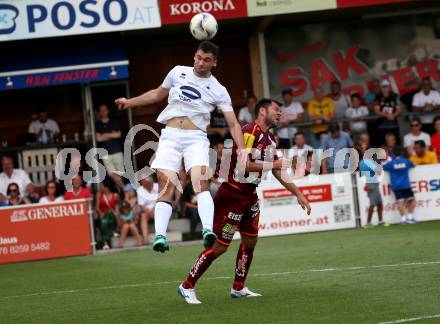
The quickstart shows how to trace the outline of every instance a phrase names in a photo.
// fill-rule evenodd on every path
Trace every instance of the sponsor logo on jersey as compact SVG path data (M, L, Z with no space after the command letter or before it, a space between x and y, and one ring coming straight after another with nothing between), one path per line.
M242 218L243 214L238 214L231 212L229 212L228 217L230 219L236 221L240 221Z

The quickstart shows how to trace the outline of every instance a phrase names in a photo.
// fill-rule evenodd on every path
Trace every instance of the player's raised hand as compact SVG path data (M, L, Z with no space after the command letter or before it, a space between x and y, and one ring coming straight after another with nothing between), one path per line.
M115 104L116 104L119 110L124 110L128 108L129 108L128 103L128 99L126 98L119 98L115 100Z
M310 215L311 211L311 207L308 201L305 197L305 196L301 194L297 197L299 205L300 205L302 209L307 211L307 215Z

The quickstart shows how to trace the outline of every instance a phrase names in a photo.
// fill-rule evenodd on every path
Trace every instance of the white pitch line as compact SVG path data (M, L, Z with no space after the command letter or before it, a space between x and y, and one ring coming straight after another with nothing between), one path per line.
M432 315L424 316L419 317L403 319L393 321L381 322L377 324L393 324L410 322L422 320L429 319L440 318L440 314L436 314Z
M332 272L341 271L364 270L369 270L393 267L397 268L402 267L416 266L435 265L440 264L440 261L431 261L427 262L416 262L410 263L390 264L366 266L347 267L337 268L307 269L309 270L285 272L277 272L269 273L251 274L248 276L255 277L274 277L282 275L290 275L310 273ZM74 293L77 293L93 291L117 289L131 288L135 288L160 285L178 284L182 282L182 280L177 280L173 281L153 282L147 283L129 284L110 286L96 287L66 290L43 292L39 292L19 295L1 296L2 299L8 299L25 297L29 297L50 295ZM221 277L210 277L202 279L204 280L218 280L231 279L233 277L223 276Z

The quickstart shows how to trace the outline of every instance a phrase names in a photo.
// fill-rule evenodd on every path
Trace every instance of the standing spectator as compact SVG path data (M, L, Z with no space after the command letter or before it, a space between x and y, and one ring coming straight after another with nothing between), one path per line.
M412 105L413 111L419 112L423 112L420 119L423 125L423 130L431 135L434 131L433 126L433 121L435 117L435 113L432 111L440 109L440 93L432 88L431 80L428 76L422 79L422 87L421 91L416 94L413 99Z
M323 88L319 85L314 91L314 98L310 101L309 101L307 109L308 111L310 121L312 121L317 125L310 126L309 130L315 134L317 139L320 140L321 133L325 133L328 129L328 123L335 119L335 107L332 99L324 96Z
M85 199L91 199L92 195L91 191L87 188L83 186L83 182L82 178L78 175L77 175L73 177L71 181L72 185L72 189L64 194L64 200Z
M422 140L417 140L414 144L414 155L410 156L410 160L416 165L433 164L437 164L438 162L437 156L434 152L430 151L427 151L426 143Z
M385 162L384 160L385 163L395 159L394 150L397 144L397 142L395 134L391 133L387 133L385 136L385 143L382 147L385 151L387 155Z
M29 126L28 132L35 135L39 142L46 143L51 142L59 135L60 131L59 127L56 121L48 118L47 109L40 109L37 120L32 121Z
M100 185L100 189L96 194L95 204L96 208L96 212L98 216L97 222L101 233L102 240L104 244L103 249L109 249L111 246L111 233L115 230L116 226L116 220L117 206L119 202L119 196L114 191L113 184L110 179L106 178Z
M290 88L282 90L282 96L284 104L281 107L281 117L279 122L278 127L277 133L279 138L279 148L286 149L290 149L291 145L290 139L291 140L297 131L297 128L293 126L289 126L290 123L296 121L300 122L304 120L304 110L301 104L293 101L292 90Z
M434 120L434 124L435 132L431 137L431 145L433 150L437 155L440 159L440 117L436 117Z
M394 133L398 142L399 134L399 126L397 120L397 118L401 112L401 106L398 95L391 91L390 82L387 80L383 80L381 83L381 93L377 97L375 108L375 113L380 119L378 122L378 131L379 139L383 139L385 135L390 132Z
M307 175L311 173L312 159L314 150L312 146L306 144L305 134L299 130L295 135L294 140L294 145L289 151L287 158L292 159L292 166L295 171L295 175L300 176Z
M46 203L59 202L64 200L60 193L59 185L56 181L52 180L51 180L46 183L45 190L47 195L43 197L40 198L39 203Z
M6 200L7 194L7 188L10 183L15 183L18 185L20 193L25 197L29 195L36 198L36 194L34 191L34 187L28 175L24 170L20 169L15 169L14 164L12 158L6 156L2 156L1 161L2 173L0 173L0 200Z
M253 122L254 118L254 111L257 100L257 98L253 95L251 95L246 98L246 106L241 108L239 111L238 118L239 121L242 126L249 123Z
M333 83L332 81L330 88L331 92L331 96L330 96L334 103L335 109L335 117L338 122L340 122L346 116L346 112L347 110L351 105L350 98L342 93L341 85L339 81L334 81Z
M117 222L120 229L120 234L118 246L119 248L123 248L124 243L127 236L129 232L135 237L138 246L142 246L142 239L140 235L136 226L138 222L138 215L136 209L131 206L129 202L124 200L121 204L116 216Z
M324 160L322 165L324 174L330 173L334 173L335 169L335 162L336 156L339 151L343 149L353 147L353 143L349 135L340 130L339 124L335 123L330 125L329 131L323 141L323 150L333 149L333 153L332 156ZM344 160L344 165L341 167L345 169L348 167L347 156Z
M120 174L124 172L123 150L121 140L121 128L118 121L109 118L109 108L105 103L98 106L96 126L95 124L96 132L96 139L99 148L104 148L109 154L102 160L105 167L110 176L118 187L118 192L124 189L124 185Z
M422 127L422 125L420 119L416 117L414 117L411 121L410 123L411 129L410 133L406 134L404 137L404 146L407 151L408 156L410 156L414 154L413 146L416 140L423 140L428 147L432 146L431 145L431 140L429 134L426 133L421 131Z
M370 112L374 113L374 106L376 102L376 98L379 94L380 96L381 90L380 81L378 80L373 80L371 84L371 91L366 94L364 99L365 103L368 108Z
M10 183L7 188L7 195L8 199L7 204L9 206L21 205L30 204L31 202L28 198L24 197L21 197L20 192L19 186L15 183Z
M414 164L409 160L403 157L403 149L399 147L395 147L394 150L395 159L383 165L384 170L390 173L391 184L391 188L395 195L397 201L402 224L410 223L413 224L416 222L413 212L415 207L415 203L414 194L411 188L411 184L409 180L409 170L414 167ZM405 204L408 210L408 214L405 216Z
M347 109L345 114L346 118L354 120L350 122L350 130L354 141L357 142L359 138L360 134L361 134L367 131L367 123L363 119L369 115L368 107L362 105L362 99L360 95L356 93L351 95L351 106Z
M151 177L145 177L140 180L141 186L137 190L137 197L138 203L141 209L141 230L144 242L148 242L148 221L154 220L154 211L159 192L158 189L158 184L154 182Z

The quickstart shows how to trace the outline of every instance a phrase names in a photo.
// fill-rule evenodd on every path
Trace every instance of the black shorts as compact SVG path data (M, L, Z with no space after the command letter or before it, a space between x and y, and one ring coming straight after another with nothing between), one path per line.
M394 191L395 196L397 201L404 200L404 201L408 201L414 199L414 194L412 190L413 189L405 189L401 190L398 190Z

